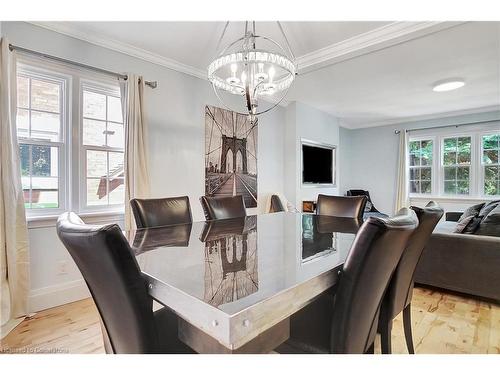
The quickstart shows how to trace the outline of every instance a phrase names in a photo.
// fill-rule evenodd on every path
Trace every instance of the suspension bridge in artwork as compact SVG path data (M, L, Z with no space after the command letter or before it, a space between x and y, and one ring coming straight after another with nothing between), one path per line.
M246 207L257 207L257 175L256 171L257 159L255 155L256 149L256 131L257 121L253 123L249 121L247 117L223 109L206 106L206 149L205 166L206 172L205 191L207 196L224 196L243 195Z

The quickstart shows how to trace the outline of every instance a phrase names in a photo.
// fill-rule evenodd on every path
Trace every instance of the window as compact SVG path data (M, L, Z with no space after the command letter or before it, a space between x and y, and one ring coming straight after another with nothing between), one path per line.
M484 124L480 123L461 128L464 131L458 132L456 128L443 128L429 129L426 133L415 131L409 141L408 157L409 161L409 189L412 197L427 195L452 199L461 198L482 200L500 197L500 121L489 121Z
M18 89L17 96L17 131L19 146L22 182L26 208L39 210L64 208L62 181L60 171L62 170L65 150L64 135L65 118L63 112L63 102L65 94L66 82L62 79L48 75L34 74L22 74L18 74L17 85Z
M496 134L483 135L481 139L482 153L482 164L484 177L483 188L484 195L490 196L493 195L500 195L500 132Z
M443 138L443 144L444 192L445 194L460 195L469 194L470 186L471 147L471 137L455 137L451 138Z
M114 92L98 86L83 85L82 89L83 105L83 132L82 141L85 163L85 207L98 206L110 206L123 204L124 200L124 130L119 92Z
M433 140L416 140L410 142L410 188L410 193L421 194L430 194L432 191L432 175L433 153Z
M123 210L124 200L124 131L120 93L117 82L56 66L47 70L52 65L44 63L43 70L30 60L29 64L20 63L18 70L17 91L17 128L23 189L28 217L51 215L70 210L82 213L87 211L98 212Z

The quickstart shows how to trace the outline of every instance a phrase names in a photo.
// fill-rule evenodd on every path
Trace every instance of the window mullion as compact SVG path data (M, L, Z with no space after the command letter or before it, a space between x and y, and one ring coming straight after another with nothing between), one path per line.
M28 104L29 108L28 113L28 137L31 137L31 110L32 103L31 93L32 91L31 86L32 80L30 77L28 80Z
M106 180L106 184L107 202L108 206L109 204L109 193L110 195L109 187L110 189L109 182L109 175L110 177L109 168L109 152L106 152L107 158L107 167Z
M32 145L29 145L28 149L29 151L29 208L32 208L32 180L33 170L32 165L33 161L32 154Z

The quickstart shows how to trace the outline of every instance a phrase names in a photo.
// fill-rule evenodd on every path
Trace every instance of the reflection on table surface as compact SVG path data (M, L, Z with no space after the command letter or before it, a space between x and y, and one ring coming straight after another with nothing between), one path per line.
M243 218L202 222L196 222L192 224L150 228L126 232L142 272L162 284L172 287L230 314L237 312L259 301L343 264L360 223L355 220L340 218L293 213L277 213L268 215L250 216Z
M245 218L207 222L204 227L200 240L205 243L205 287L203 300L212 305L216 306L235 301L254 293L258 290L257 230L257 221L256 216Z

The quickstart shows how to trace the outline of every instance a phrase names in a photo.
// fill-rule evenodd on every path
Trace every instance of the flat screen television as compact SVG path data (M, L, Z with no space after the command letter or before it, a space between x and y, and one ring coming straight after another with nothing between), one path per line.
M331 146L311 144L303 142L302 145L302 172L303 184L312 184L316 185L321 184L326 184L331 185L335 183L335 147Z

